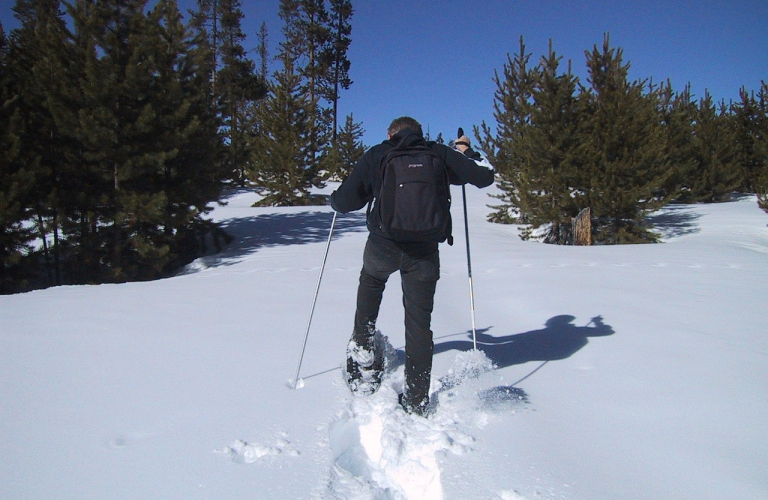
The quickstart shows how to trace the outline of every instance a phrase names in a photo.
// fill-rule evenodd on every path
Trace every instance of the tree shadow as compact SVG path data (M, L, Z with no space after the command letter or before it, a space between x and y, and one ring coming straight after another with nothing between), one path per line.
M234 265L239 262L243 257L253 253L260 248L314 243L327 241L333 217L333 212L321 211L304 211L291 213L274 213L225 219L218 223L219 227L233 239L222 251L201 258L206 268ZM365 214L357 213L343 214L339 213L334 228L334 240L345 233L366 231ZM186 272L195 272L194 268Z
M700 230L696 222L701 216L688 210L689 205L668 205L658 212L646 217L646 221L652 226L653 230L658 231L664 238L678 237L698 233Z

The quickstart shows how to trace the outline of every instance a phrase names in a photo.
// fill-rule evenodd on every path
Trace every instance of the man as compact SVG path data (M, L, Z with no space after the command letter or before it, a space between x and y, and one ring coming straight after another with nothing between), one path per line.
M375 210L369 210L367 221L369 234L364 253L359 283L353 333L347 349L347 383L354 393L371 394L379 388L383 366L383 353L374 343L375 326L385 286L389 276L397 270L401 274L405 320L406 357L405 364L405 383L400 403L407 412L424 415L428 408L433 349L433 336L430 328L436 285L440 275L438 241L403 241L394 239L381 229L381 222ZM478 165L472 158L480 160L480 156L469 147L469 139L464 136L457 141L457 151L444 145L425 141L421 126L414 118L402 117L394 120L388 130L388 139L366 151L349 176L331 196L331 206L338 212L344 213L360 209L370 202L377 203L382 181L382 161L393 148L425 146L431 149L444 164L451 184L462 185L467 183L483 188L493 183L494 175L493 170ZM449 223L441 240L452 241Z

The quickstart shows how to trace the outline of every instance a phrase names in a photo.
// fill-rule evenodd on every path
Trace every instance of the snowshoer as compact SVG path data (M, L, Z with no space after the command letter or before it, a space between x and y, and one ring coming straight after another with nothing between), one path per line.
M457 150L425 139L419 122L410 117L400 117L391 122L388 131L388 139L368 150L360 159L348 177L331 196L331 207L342 213L358 210L368 205L367 224L369 235L364 252L358 290L353 333L347 348L347 383L352 391L361 394L372 394L379 388L383 367L383 354L375 342L375 327L386 282L392 273L399 271L401 276L405 317L405 380L400 404L410 413L424 415L428 408L433 349L433 334L430 328L436 287L440 272L438 244L443 241L452 242L449 205L451 200L429 200L451 195L448 184L463 185L468 183L481 188L489 186L494 180L494 171L475 162L482 159L469 145L469 140L465 135L457 141ZM447 216L441 213L448 206Z

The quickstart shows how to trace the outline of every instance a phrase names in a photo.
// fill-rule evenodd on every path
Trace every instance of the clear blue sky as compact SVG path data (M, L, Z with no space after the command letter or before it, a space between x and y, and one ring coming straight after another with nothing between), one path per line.
M631 62L630 79L670 80L678 91L690 82L695 97L701 97L707 88L716 100L737 98L740 87L756 91L762 79L768 81L768 0L692 0L672 1L650 0L584 0L580 1L514 0L415 1L411 0L352 0L355 10L350 51L352 87L341 95L340 111L343 116L351 112L366 131L364 141L369 146L381 141L392 118L408 114L419 120L434 138L441 131L447 139L452 138L458 125L468 129L484 120L493 125L494 71L501 70L509 54L516 54L521 34L534 61L546 53L551 38L556 52L573 62L574 73L586 81L584 51L602 43L604 33L610 33L612 46L623 48L625 61ZM256 34L263 20L268 24L270 50L274 53L280 40L282 26L277 16L278 0L243 1L244 29L249 36L246 49L256 47ZM7 31L16 24L11 18L12 0L2 0L0 19ZM195 4L193 0L181 0L182 8Z

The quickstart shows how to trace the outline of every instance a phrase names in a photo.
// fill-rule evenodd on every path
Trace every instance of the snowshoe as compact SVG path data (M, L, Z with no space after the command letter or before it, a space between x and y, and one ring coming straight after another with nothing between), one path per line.
M365 395L370 395L375 393L380 387L384 368L384 355L383 350L372 337L370 345L360 346L353 339L348 343L347 350L347 359L346 382L351 391L356 394Z

